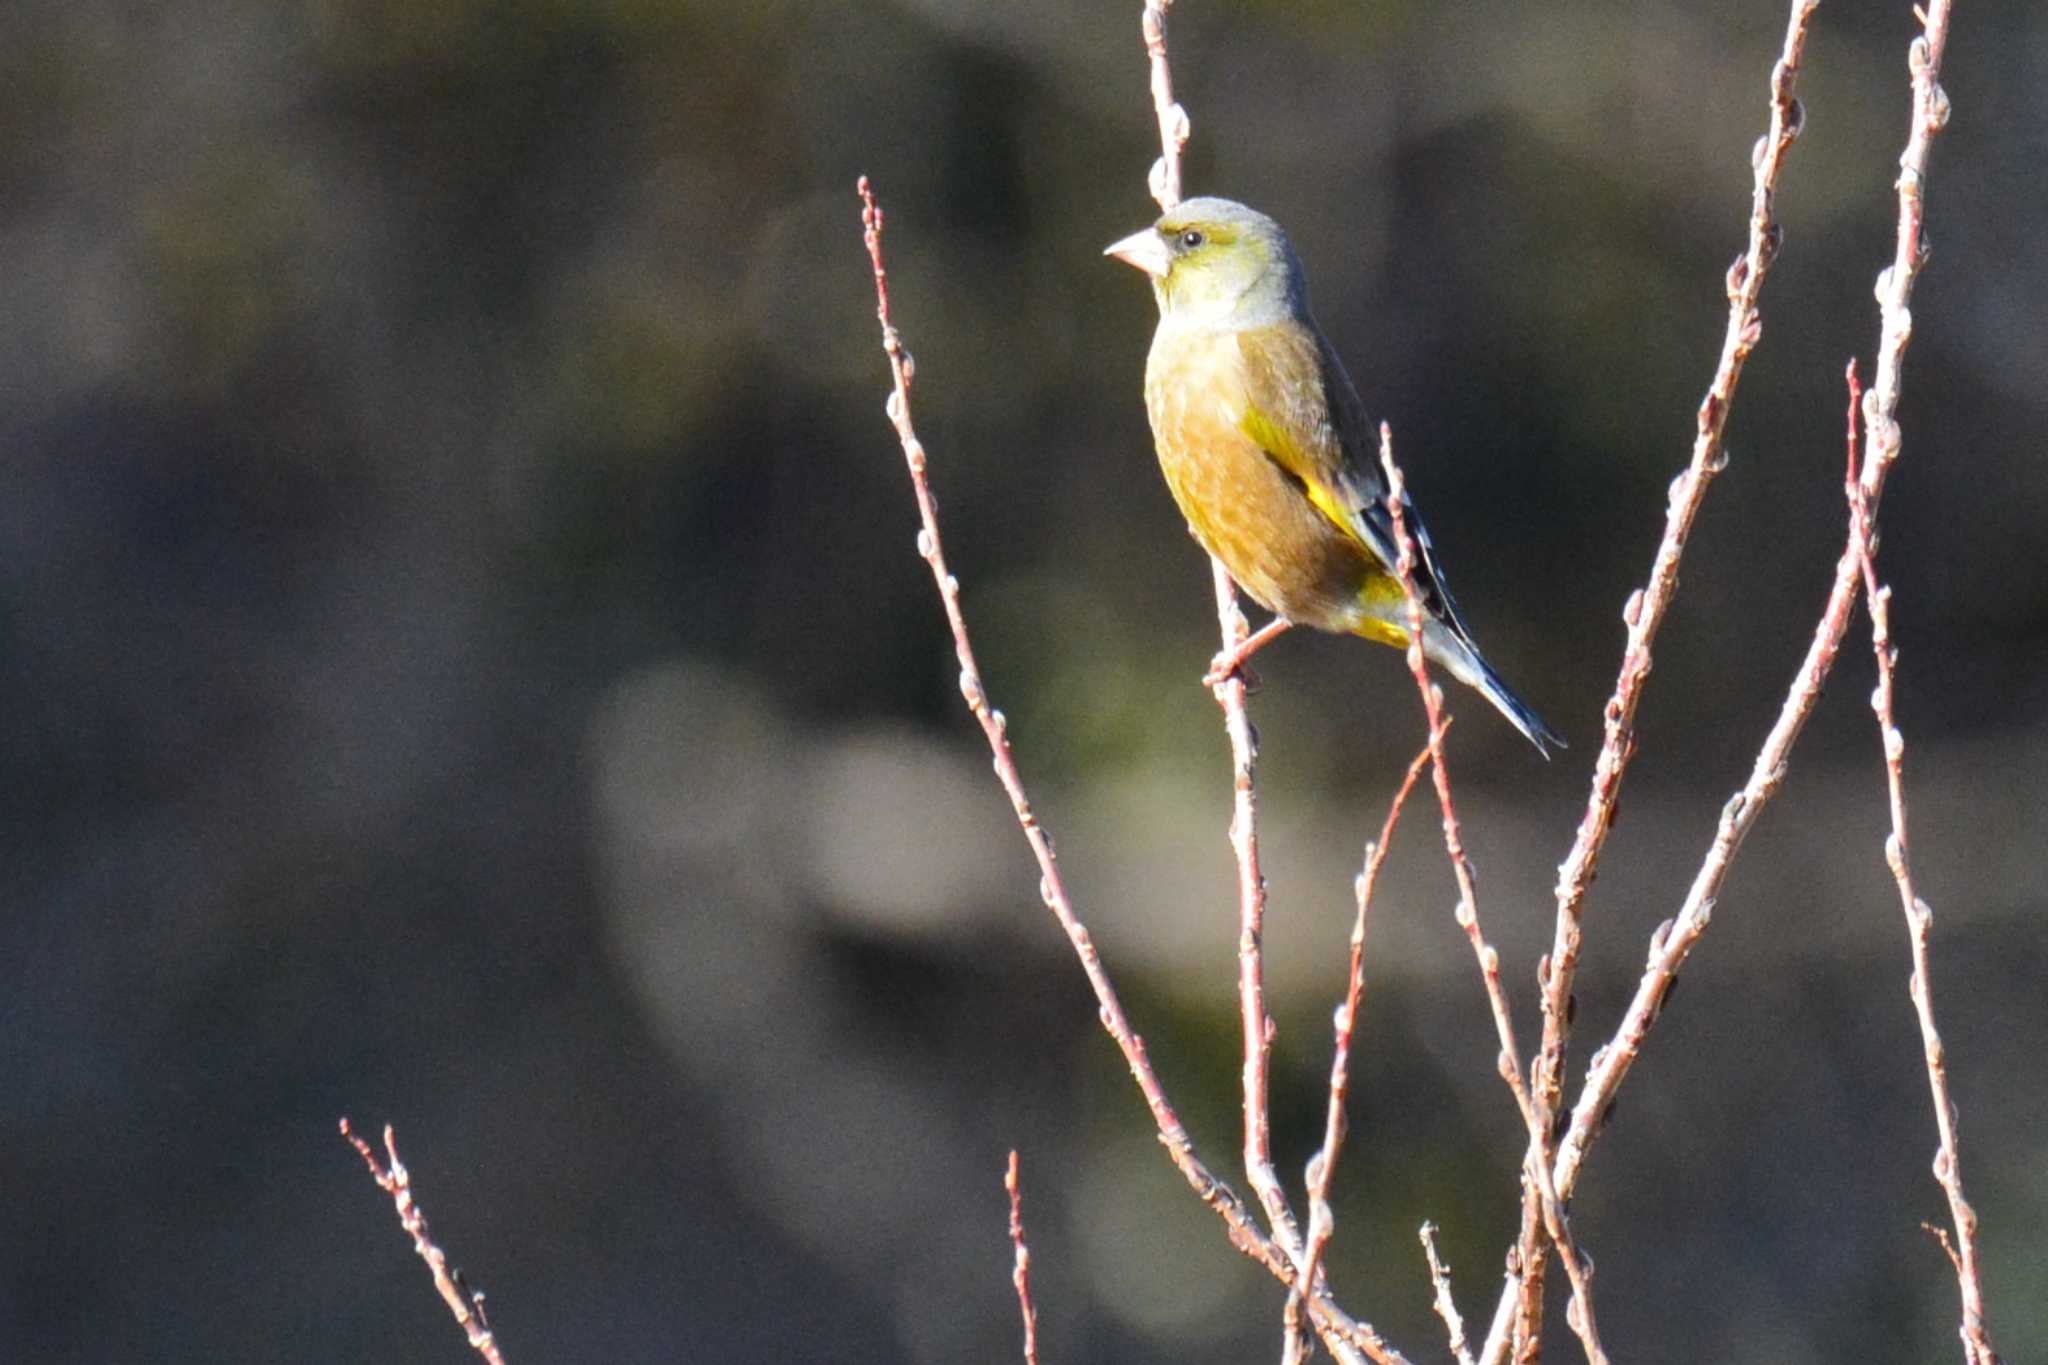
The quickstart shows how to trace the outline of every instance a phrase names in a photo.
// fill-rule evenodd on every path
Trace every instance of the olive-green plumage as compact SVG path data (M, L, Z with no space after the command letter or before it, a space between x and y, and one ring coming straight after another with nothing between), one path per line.
M1302 268L1284 233L1272 219L1233 201L1198 197L1107 250L1150 274L1161 315L1146 367L1145 396L1162 472L1194 535L1254 600L1289 622L1405 646L1409 640L1404 595L1392 569L1398 555L1373 428L1342 365L1310 315ZM1542 752L1563 741L1487 666L1455 606L1421 521L1404 503L1404 520L1418 548L1417 580L1427 611L1422 641L1426 655L1485 696Z

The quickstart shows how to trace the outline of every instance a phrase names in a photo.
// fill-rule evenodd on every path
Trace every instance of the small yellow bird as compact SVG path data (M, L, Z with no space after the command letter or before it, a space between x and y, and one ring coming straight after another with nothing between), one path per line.
M1269 217L1234 201L1208 197L1187 200L1154 223L1104 251L1148 273L1161 314L1147 362L1145 396L1161 468L1192 533L1251 597L1276 615L1233 654L1219 658L1212 680L1237 670L1251 653L1295 623L1406 648L1410 637L1404 592L1394 571L1398 552L1377 452L1377 435L1345 370L1310 314L1303 268L1281 227ZM1421 640L1426 655L1486 698L1545 755L1564 742L1484 661L1453 600L1428 535L1405 502L1404 521L1417 547L1416 585L1427 612Z

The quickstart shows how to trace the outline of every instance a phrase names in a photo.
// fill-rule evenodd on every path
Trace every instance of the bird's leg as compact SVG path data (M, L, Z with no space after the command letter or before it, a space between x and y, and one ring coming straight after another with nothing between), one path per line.
M1203 680L1204 686L1214 687L1226 681L1233 675L1242 675L1248 686L1254 688L1258 685L1256 677L1245 665L1250 656L1290 627L1293 623L1283 616L1276 616L1234 648L1217 654Z

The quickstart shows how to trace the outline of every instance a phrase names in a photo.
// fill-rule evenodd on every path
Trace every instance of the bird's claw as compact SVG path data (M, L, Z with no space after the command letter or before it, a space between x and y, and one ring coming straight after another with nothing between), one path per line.
M1219 653L1212 659L1210 669L1204 677L1204 685L1213 688L1226 683L1234 676L1242 680L1248 694L1258 691L1263 686L1258 676L1248 665L1249 657L1292 626L1286 617L1276 616L1258 630Z
M1241 680L1249 697L1262 689L1263 683L1260 677L1243 658L1220 652L1211 662L1209 670L1202 679L1203 685L1212 689L1220 686L1235 678Z

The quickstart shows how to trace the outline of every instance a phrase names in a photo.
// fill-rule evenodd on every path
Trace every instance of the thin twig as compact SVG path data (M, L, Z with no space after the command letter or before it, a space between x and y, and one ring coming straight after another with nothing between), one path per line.
M915 365L890 317L881 243L883 214L864 175L857 185L862 199L864 236L875 280L883 344L894 382L886 410L903 448L921 518L918 551L930 567L954 641L962 695L988 741L996 772L1040 869L1040 895L1067 935L1096 996L1103 1027L1118 1046L1144 1098L1168 1154L1196 1194L1225 1221L1232 1244L1291 1287L1297 1282L1296 1257L1262 1233L1239 1197L1205 1167L1166 1096L1139 1037L1132 1029L1087 929L1072 907L1049 837L1032 809L1008 742L1006 719L988 701L962 612L959 581L947 570L927 468L928 456L912 425L910 401ZM1346 1314L1324 1287L1315 1285L1306 1305L1319 1334L1339 1360L1352 1361L1364 1356L1383 1363L1403 1360L1369 1325Z
M1023 1327L1023 1355L1026 1365L1038 1365L1036 1346L1036 1310L1031 1294L1029 1277L1030 1259L1023 1220L1018 1153L1013 1149L1009 1154L1004 1183L1008 1193L1010 1210L1008 1228L1014 1251L1012 1281L1018 1298Z
M1182 152L1190 136L1190 122L1184 108L1174 99L1170 67L1167 59L1166 19L1173 0L1146 0L1141 18L1142 31L1150 65L1150 88L1162 146L1162 156L1155 162L1148 177L1150 192L1164 213L1180 204L1182 188Z
M1498 954L1485 939L1477 917L1476 881L1463 846L1461 828L1450 789L1442 742L1448 725L1441 690L1431 680L1422 646L1424 608L1413 578L1417 561L1413 540L1406 524L1404 479L1392 455L1390 426L1383 422L1380 427L1380 460L1389 484L1386 500L1392 519L1398 553L1395 570L1406 595L1409 643L1406 652L1407 663L1423 701L1429 725L1428 743L1434 784L1439 800L1445 846L1459 894L1453 915L1471 945L1480 966L1500 1045L1499 1067L1526 1121L1532 1111L1519 1060L1511 1013L1500 978Z
M1791 749L1812 710L1845 633L1861 583L1862 524L1853 522L1826 608L1779 715L1757 756L1749 781L1724 807L1713 842L1675 919L1661 925L1651 939L1648 965L1614 1038L1595 1054L1558 1153L1554 1175L1556 1188L1569 1198L1588 1148L1619 1085L1636 1058L1676 974L1706 926L1737 850L1783 781ZM1865 453L1859 491L1873 528L1887 473L1898 454L1901 439L1895 418L1903 358L1911 333L1910 292L1924 259L1922 190L1932 138L1946 122L1950 105L1937 80L1949 9L1947 0L1934 0L1927 11L1925 32L1911 43L1909 66L1913 77L1912 122L1897 184L1900 205L1895 259L1877 279L1882 316L1876 381L1862 401Z
M1958 1275L1962 1273L1961 1261L1946 1228L1923 1220L1920 1224L1921 1228L1934 1238L1945 1254Z
M1632 595L1623 612L1629 635L1614 693L1606 705L1602 748L1595 764L1587 806L1571 850L1559 869L1553 948L1538 969L1542 984L1543 1034L1531 1071L1541 1142L1530 1158L1544 1165L1551 1164L1550 1137L1561 1103L1573 984L1581 943L1583 905L1613 820L1623 777L1634 749L1634 720L1652 663L1652 645L1676 591L1679 564L1710 481L1727 464L1721 438L1745 362L1761 335L1758 298L1783 237L1774 212L1775 187L1786 153L1803 125L1803 110L1793 93L1815 0L1793 0L1780 57L1770 76L1771 112L1769 130L1756 146L1747 250L1728 272L1729 312L1719 364L1697 414L1695 442L1689 466L1672 485L1666 525L1645 588ZM1544 1249L1533 1200L1526 1200L1518 1247L1523 1294L1515 1335L1533 1343L1540 1320ZM1499 1360L1504 1338L1488 1340L1485 1359Z
M394 1128L387 1124L383 1130L383 1142L389 1165L381 1164L368 1144L353 1131L349 1120L344 1116L339 1122L339 1133L354 1146L376 1183L392 1197L404 1231L411 1236L415 1252L428 1264L437 1290L466 1334L470 1346L493 1365L503 1365L503 1358L485 1313L483 1292L468 1285L459 1269L451 1269L441 1248L431 1240L426 1215L411 1193L409 1173L396 1152Z
M1346 1113L1350 1054L1363 987L1363 948L1371 903L1378 878L1405 803L1431 754L1426 745L1409 766L1391 802L1377 839L1367 844L1362 869L1354 884L1356 914L1349 940L1349 955L1345 996L1334 1015L1334 1042L1323 1143L1306 1168L1306 1185L1309 1214L1303 1279L1313 1281L1334 1228L1334 1215L1328 1195L1348 1124Z
M1963 1190L1957 1135L1957 1112L1948 1090L1944 1048L1933 1014L1928 948L1934 912L1917 893L1910 864L1903 766L1905 739L1895 719L1894 703L1897 651L1892 642L1889 619L1890 588L1879 583L1874 562L1875 526L1860 483L1852 479L1847 485L1852 517L1862 524L1857 541L1878 677L1871 699L1883 746L1891 823L1884 856L1896 883L1908 930L1912 962L1909 991L1917 1017L1940 1142L1932 1169L1947 1198L1955 1231L1954 1244L1941 1237L1957 1276L1963 1314L1959 1329L1968 1365L1996 1365L1997 1357L1990 1340L1979 1270L1976 1215ZM1856 383L1853 363L1850 370L1850 459L1855 459Z
M1443 742L1448 723L1441 690L1430 678L1423 649L1424 609L1414 576L1418 558L1406 520L1405 482L1393 457L1390 425L1380 425L1380 461L1388 483L1386 498L1398 549L1395 569L1407 601L1407 662L1427 713L1432 774L1441 809L1445 847L1460 894L1454 915L1470 942L1481 971L1499 1042L1498 1069L1511 1091L1530 1137L1530 1151L1540 1154L1545 1137L1520 1067L1511 1013L1500 977L1498 953L1485 939L1478 920L1475 879L1462 842L1461 828L1451 792ZM1525 1159L1525 1179L1534 1183L1545 1230L1562 1251L1573 1292L1568 1318L1593 1365L1607 1365L1594 1320L1591 1292L1592 1266L1575 1245L1564 1209L1552 1185L1550 1170L1538 1160Z
M1473 1365L1473 1359L1465 1334L1464 1324L1453 1299L1448 1269L1441 1261L1435 1241L1436 1225L1426 1221L1421 1226L1420 1239L1424 1248L1434 1291L1435 1310L1445 1323L1452 1353L1460 1365Z

